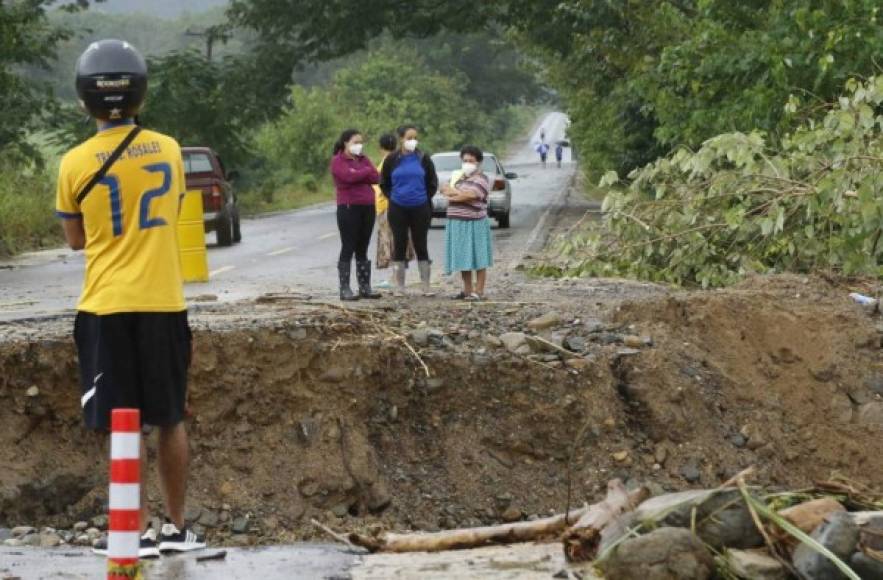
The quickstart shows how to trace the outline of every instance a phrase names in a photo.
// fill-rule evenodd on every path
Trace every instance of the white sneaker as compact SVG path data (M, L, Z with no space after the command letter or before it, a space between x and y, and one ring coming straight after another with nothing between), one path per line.
M198 535L186 526L180 530L172 523L167 523L162 526L158 548L160 553L173 552L186 552L204 549L206 545L204 537Z

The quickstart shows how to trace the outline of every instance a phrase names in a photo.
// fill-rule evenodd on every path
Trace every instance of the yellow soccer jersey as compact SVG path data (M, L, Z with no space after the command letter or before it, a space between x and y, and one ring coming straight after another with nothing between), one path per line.
M79 205L75 198L132 128L131 124L105 129L67 153L60 164L55 213L63 219L83 219L86 238L86 272L78 310L101 315L125 312L179 312L186 309L177 239L177 223L180 200L186 188L181 148L173 138L144 129Z

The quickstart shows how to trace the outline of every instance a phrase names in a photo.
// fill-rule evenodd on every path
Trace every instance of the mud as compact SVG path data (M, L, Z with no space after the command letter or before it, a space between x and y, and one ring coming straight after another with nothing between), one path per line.
M249 545L321 538L309 519L315 518L337 530L435 529L500 522L503 516L528 517L565 509L569 461L573 455L572 496L575 502L598 499L610 477L651 483L659 491L714 485L748 465L758 466L758 483L799 487L836 471L872 486L883 487L883 460L873 444L883 428L868 410L881 403L880 319L845 298L852 286L816 278L779 277L750 280L731 290L691 293L614 280L547 282L524 280L492 302L470 305L440 300L417 300L397 309L385 301L370 309L348 310L277 296L236 308L205 308L195 319L197 350L191 377L191 435L193 455L189 517L207 530L214 544ZM0 527L22 524L67 527L105 512L106 439L83 430L79 416L74 349L62 322L49 321L0 344ZM492 338L510 330L526 331L526 322L553 309L561 314L562 325L544 332L551 341L575 337L587 342L579 365L567 365L552 352L515 356ZM617 339L627 335L652 336L652 346L626 349ZM432 371L429 379L404 339ZM155 490L150 501L156 515L163 511Z

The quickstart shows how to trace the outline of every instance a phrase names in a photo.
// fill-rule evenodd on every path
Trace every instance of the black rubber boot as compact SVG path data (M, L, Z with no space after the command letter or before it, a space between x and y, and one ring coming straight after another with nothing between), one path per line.
M381 298L381 294L373 291L371 287L371 276L372 262L368 260L356 262L356 274L359 290L359 297L367 299L377 299Z
M339 283L340 289L340 300L345 301L354 301L359 300L359 297L353 293L350 287L351 267L351 262L338 262Z

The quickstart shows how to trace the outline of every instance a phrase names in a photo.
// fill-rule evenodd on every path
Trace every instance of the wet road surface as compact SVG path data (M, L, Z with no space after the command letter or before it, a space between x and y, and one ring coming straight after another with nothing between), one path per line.
M216 553L217 549L144 561L144 580L325 580L350 578L348 571L356 561L356 556L337 546L318 544L302 544L297 546L287 546L245 549L227 548L225 559L198 562L197 558ZM6 548L0 547L0 579L43 580L55 579L78 580L95 580L106 577L106 559L83 549L62 549Z
M333 203L302 210L269 215L242 221L243 243L228 248L210 247L208 253L211 276L209 283L187 284L186 294L189 299L210 294L223 302L253 297L269 292L296 292L329 299L336 295L336 261L340 246ZM524 254L542 244L547 227L545 223L551 209L561 203L562 195L570 183L576 169L566 149L564 166L558 170L552 162L544 170L535 151L541 129L545 130L546 140L551 143L565 136L567 117L560 113L549 113L542 116L521 142L511 148L512 153L505 159L506 170L518 173L520 177L512 182L513 197L510 229L503 230L493 226L496 264L489 277L488 291L492 294L497 272L518 264ZM72 312L82 284L84 261L82 252L58 249L27 254L0 264L0 322ZM434 279L441 282L444 256L444 220L434 220L435 227L430 232L430 255L435 262ZM374 283L386 277L388 271L375 271ZM409 283L416 282L416 267L409 271ZM373 242L369 255L374 255Z

